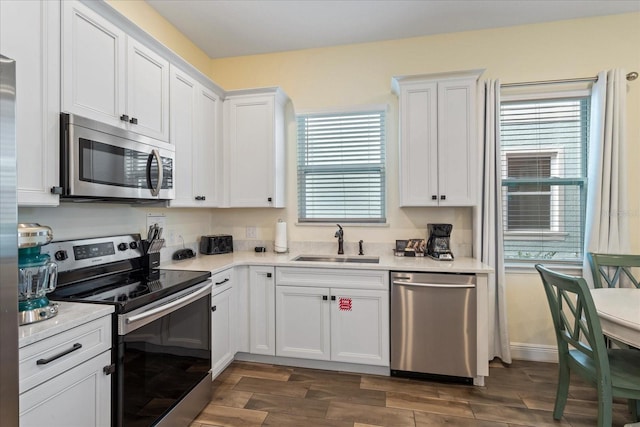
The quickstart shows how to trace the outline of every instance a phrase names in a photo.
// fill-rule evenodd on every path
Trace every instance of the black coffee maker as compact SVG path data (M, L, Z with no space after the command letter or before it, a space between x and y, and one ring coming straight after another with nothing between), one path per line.
M455 259L450 248L450 236L452 229L452 224L428 224L428 231L429 235L427 243L427 255L438 260L445 260L449 261Z

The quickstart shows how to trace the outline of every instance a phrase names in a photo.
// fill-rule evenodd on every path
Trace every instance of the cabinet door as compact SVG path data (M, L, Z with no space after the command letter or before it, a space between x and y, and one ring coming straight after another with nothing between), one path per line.
M235 294L235 308L236 312L235 321L231 327L234 338L234 352L250 352L250 347L249 333L250 327L250 317L249 312L250 308L249 299L249 266L237 266L233 268L233 287Z
M331 355L330 348L330 317L329 288L320 288L285 286L276 286L276 355L281 356L320 360L329 360Z
M211 207L217 207L221 205L222 152L219 126L220 122L221 107L219 97L213 92L199 85L197 92L197 143L194 150L195 159L194 164L194 181L195 195L199 197L198 206Z
M111 356L109 350L79 365L24 393L19 396L20 416L20 427L39 427L43 425L60 426L111 426L111 376L104 373L103 368L111 364Z
M126 113L129 117L129 130L167 142L169 138L169 63L161 57L132 38L128 36L127 41L128 58L127 65L127 100Z
M249 329L250 353L269 355L275 355L275 292L274 267L251 266L249 270Z
M233 341L233 336L230 329L235 320L233 316L235 312L234 308L235 304L233 296L233 289L230 288L212 297L212 374L214 378L225 369L235 356Z
M129 125L119 118L125 113L125 87L126 45L124 32L79 2L75 1L64 1L62 16L62 107L63 111L76 114L125 128Z
M17 168L18 206L58 206L58 196L51 193L51 187L59 185L59 126L60 44L59 40L60 24L60 2L43 1L0 1L0 53L16 61L16 91L17 95L16 112Z
M438 174L439 192L438 197L440 206L469 206L475 204L479 179L477 172L478 149L476 139L476 79L461 79L439 82L438 87Z
M389 295L387 291L342 289L333 288L331 292L331 360L334 361L389 366Z
M228 145L230 160L228 172L229 186L228 192L229 202L230 207L273 207L274 196L274 96L253 96L247 97L232 98L228 100Z
M194 172L194 162L198 161L194 153L194 147L196 143L196 115L198 88L198 83L185 73L174 67L171 67L170 89L171 95L170 107L171 113L171 124L170 141L175 147L175 199L170 201L171 207L185 207L196 206L193 182L197 177Z
M400 162L399 166L400 174L400 206L438 206L438 181L437 106L437 82L421 82L403 85L400 94Z

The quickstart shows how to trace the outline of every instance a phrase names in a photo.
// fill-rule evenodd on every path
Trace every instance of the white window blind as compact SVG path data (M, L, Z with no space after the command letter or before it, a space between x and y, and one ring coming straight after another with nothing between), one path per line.
M501 107L502 194L503 200L503 220L505 260L555 261L581 261L583 252L586 190L586 174L590 97L581 97L503 101Z
M386 221L385 214L385 110L343 113L307 114L298 116L298 192L299 222L363 222L382 223Z

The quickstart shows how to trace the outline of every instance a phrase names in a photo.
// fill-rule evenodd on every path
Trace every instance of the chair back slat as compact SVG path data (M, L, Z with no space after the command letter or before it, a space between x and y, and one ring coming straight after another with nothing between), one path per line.
M570 347L578 349L590 357L593 357L592 347L594 346L590 339L591 335L588 326L585 321L583 311L582 301L578 300L575 306L572 300L572 296L567 292L561 289L557 289L558 311L561 321L561 327L564 339ZM566 310L562 307L566 305ZM587 340L586 344L583 340Z
M640 288L640 284L638 276L634 275L633 268L640 268L640 255L627 255L587 253L587 256L590 264L595 288L602 288L605 282L608 288L620 287L623 279L627 280L637 288Z
M600 322L587 284L583 278L570 276L552 271L539 264L535 266L541 276L553 320L558 346L559 358L567 358L571 348L577 350L593 360L599 371L604 372L609 372L609 364L605 342L603 336Z

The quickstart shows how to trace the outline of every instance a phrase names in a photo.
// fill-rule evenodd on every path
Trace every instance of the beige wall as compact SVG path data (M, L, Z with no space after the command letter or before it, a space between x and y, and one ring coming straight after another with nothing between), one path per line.
M226 90L264 86L281 86L291 98L297 112L373 104L387 104L389 108L388 144L388 227L352 227L346 231L347 239L392 243L396 238L424 236L427 222L453 222L456 242L468 245L471 241L471 209L401 209L397 207L398 170L397 157L397 99L390 91L390 80L393 75L417 74L485 68L484 78L499 78L504 82L514 82L594 76L601 70L619 67L640 72L640 13L416 38L374 43L214 60L209 58L143 1L107 0L111 5L206 74ZM236 239L243 239L245 226L258 226L258 239L271 240L277 218L288 220L290 241L333 241L333 228L295 225L296 211L295 138L294 127L290 126L287 153L288 158L287 183L288 209L210 210L210 232L231 231ZM537 275L524 273L507 275L507 294L511 341L528 345L551 345L555 343L541 286ZM640 80L628 84L628 152L632 166L640 162ZM635 254L640 252L640 194L634 185L630 185L630 231ZM208 218L197 210L164 210L168 217L168 226L175 225L177 233L192 220L200 225ZM144 228L145 209L110 207L110 218L125 218L133 213L139 227ZM87 214L86 209L67 205L56 209L61 228L68 226L65 217ZM47 209L20 209L21 218L37 220L47 213ZM629 173L630 183L640 182L640 168L631 167ZM198 235L197 229L188 231L190 237ZM63 233L74 234L64 228Z
M106 2L119 12L125 16L163 44L172 50L204 74L208 76L210 68L210 58L180 31L166 20L154 9L149 6L145 1L137 0L106 0Z
M397 99L390 94L390 80L393 75L418 74L481 68L486 68L483 78L499 78L503 82L518 82L595 76L600 70L623 67L628 71L640 71L640 14L632 14L423 37L375 43L212 60L211 77L225 89L279 85L291 96L296 110L313 110L384 102L390 106L388 144L389 231L361 230L359 235L376 240L401 238L412 224L419 230L423 227L422 218L432 221L439 212L434 209L398 209L397 204ZM511 343L554 345L555 341L545 299L537 274L507 274L507 293ZM640 80L629 84L627 113L630 167L629 179L631 183L640 182L640 169L634 167L640 160ZM640 236L640 193L632 184L630 194L630 236ZM470 213L461 209L446 213L458 217L453 228L467 227ZM290 185L288 194L290 202L289 222L295 218L295 185ZM294 236L301 239L307 238L314 231L294 228ZM295 181L295 161L289 161L288 182ZM634 238L632 244L634 253L640 252L640 239ZM289 141L289 152L295 152L295 141Z

